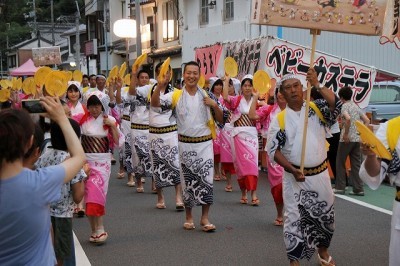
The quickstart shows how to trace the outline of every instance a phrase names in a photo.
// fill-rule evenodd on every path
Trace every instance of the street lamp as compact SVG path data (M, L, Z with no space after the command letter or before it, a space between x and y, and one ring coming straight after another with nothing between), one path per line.
M129 70L129 38L136 38L136 21L131 19L121 19L115 21L113 27L114 34L119 37L127 39L126 40L126 62L127 70Z

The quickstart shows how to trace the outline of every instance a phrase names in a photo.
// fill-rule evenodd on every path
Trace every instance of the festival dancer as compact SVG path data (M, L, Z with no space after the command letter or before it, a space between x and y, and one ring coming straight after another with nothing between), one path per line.
M220 139L220 130L217 125L216 128L217 135L215 139L213 139L214 160L214 180L216 181L220 181L221 179L220 158L221 151L220 144L221 146ZM219 101L223 100L222 95L223 83L221 79L218 79L214 80L210 77L210 83L211 87L210 90L215 96Z
M222 174L226 177L227 183L225 187L226 192L233 192L232 179L232 175L236 174L233 162L232 151L232 133L233 127L230 122L231 113L228 109L229 115L223 128L221 129L219 137L220 137L220 150L221 170ZM227 85L223 84L223 86L228 86L228 96L235 96L235 90L232 79L227 79ZM226 105L224 103L223 97L219 99L222 105Z
M89 241L96 244L102 244L108 239L108 233L104 230L103 219L105 212L105 207L109 181L111 170L111 162L110 149L114 146L122 146L124 139L119 132L115 118L111 116L107 115L109 100L108 96L98 90L88 94L87 107L89 112L81 121L81 142L86 155L87 161L90 167L90 173L85 184L85 191L86 213L89 220L92 232Z
M157 201L156 208L161 209L166 209L163 192L163 188L171 186L175 186L175 196L176 210L180 211L184 210L184 205L182 199L182 189L179 168L179 156L176 118L171 109L166 109L159 107L150 107L149 114L149 132L150 154L154 184L157 192ZM150 86L146 86L147 90L142 90L143 95L148 95L149 99L154 92L157 84ZM164 95L174 91L174 89L170 83L165 87L161 88L158 93ZM163 62L160 62L155 69L156 76L158 76ZM169 80L171 76L171 70L170 68L165 77ZM137 69L132 69L132 75L136 76Z
M241 95L232 97L228 95L228 86L224 86L223 92L224 104L232 113L231 118L231 122L234 126L234 129L232 133L233 139L233 159L240 189L242 194L241 196L240 203L244 204L248 204L247 193L250 190L251 198L251 206L258 206L260 202L256 194L258 179L258 134L254 123L248 116L250 107L253 101L257 101L259 99L253 97L253 90L252 75L247 75L242 79L241 86ZM228 79L225 76L225 81Z
M279 88L275 88L274 95L274 105L265 105L261 107L256 110L256 104L254 101L250 109L249 114L250 119L257 120L261 123L265 134L263 137L267 138L269 125L270 125L273 118L280 112L286 108L286 102L283 96L279 91ZM271 160L270 161L267 154L268 179L271 189L271 194L272 194L277 212L277 216L274 222L274 225L279 226L283 226L283 203L282 188L283 168L279 164L273 163ZM258 98L258 93L255 93L254 97Z
M311 67L307 73L307 81L319 90L324 99L320 99L310 102L308 117L304 167L303 173L300 169L302 143L306 107L303 98L303 87L300 80L294 74L287 74L283 76L278 86L287 103L286 109L278 114L272 121L268 133L267 152L270 159L275 161L284 168L283 185L284 211L284 237L287 255L291 265L299 265L299 261L304 258L310 259L317 248L321 265L336 265L328 251L334 230L334 196L331 186L329 174L327 167L327 155L325 135L340 113L342 104L332 91L320 84L315 70Z
M376 190L388 175L391 185L395 184L397 192L393 204L393 213L391 223L391 233L389 251L389 266L395 266L400 265L400 253L397 251L400 244L400 234L398 229L400 217L400 137L400 117L396 117L380 125L376 133L376 137L384 144L385 148L389 150L392 156L391 160L382 159L377 157L375 153L372 152L368 144L361 144L362 151L366 157L360 168L360 177L371 189Z
M151 170L150 150L149 135L149 113L150 103L148 93L151 87L148 83L148 73L142 70L135 75L131 73L131 80L129 88L129 93L128 101L131 107L131 136L132 160L133 172L136 178L137 192L142 194L144 191L143 183L146 177L152 177ZM146 74L147 79L142 78ZM146 84L143 80L147 80Z
M177 90L164 95L160 95L160 90L168 85L168 81L167 77L159 77L158 84L152 95L151 106L166 109L174 109L177 117L178 133L180 160L181 167L180 168L181 179L184 180L184 187L183 192L186 215L186 220L184 224L184 229L189 230L195 229L192 212L192 208L197 205L202 205L202 212L200 223L204 232L211 232L216 230L216 226L209 221L209 211L210 207L213 202L213 183L214 167L212 142L213 134L215 135L215 123L214 119L221 123L223 123L229 113L223 112L222 107L212 93L208 93L197 85L200 75L200 68L197 62L191 61L184 65L183 75L185 84L182 90Z

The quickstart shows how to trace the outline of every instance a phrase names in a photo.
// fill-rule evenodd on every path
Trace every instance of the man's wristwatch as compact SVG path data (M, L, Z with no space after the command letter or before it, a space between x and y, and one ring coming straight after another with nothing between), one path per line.
M314 87L318 90L316 91L320 91L324 86L323 84L319 83Z

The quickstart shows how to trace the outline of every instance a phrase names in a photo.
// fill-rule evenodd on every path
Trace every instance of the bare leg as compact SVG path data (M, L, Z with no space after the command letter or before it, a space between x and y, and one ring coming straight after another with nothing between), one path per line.
M95 217L93 216L87 216L89 221L92 233L92 235L96 233L96 228Z
M276 218L277 220L282 221L283 219L283 210L284 204L275 204L277 211L277 218Z
M157 191L157 199L158 197L157 202L157 204L162 205L160 204L164 204L164 198L162 188L158 188L156 189Z
M185 209L186 217L186 223L193 223L192 208L190 208L186 207Z
M207 205L202 205L202 214L200 222L201 226L202 225L210 224L208 214L209 214L209 210L211 205L209 204L205 204Z
M176 185L175 186L175 192L176 204L181 204L183 203L182 196L182 185L180 184Z

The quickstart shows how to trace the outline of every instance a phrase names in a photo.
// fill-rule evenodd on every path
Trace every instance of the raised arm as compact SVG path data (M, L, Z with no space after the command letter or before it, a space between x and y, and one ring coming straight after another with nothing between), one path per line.
M161 89L163 89L165 90L168 85L169 79L169 75L162 77L157 77L157 84L155 88L151 97L151 106L154 107L159 107L161 106L160 97L160 93Z
M333 91L329 89L326 88L326 87L319 83L316 70L313 68L309 68L309 69L307 73L307 79L309 83L319 91L322 96L327 102L331 111L335 110L336 106L336 97Z
M256 92L253 92L253 100L249 110L249 118L253 120L259 120L260 118L256 113L256 109L258 101L257 98L258 100L259 95L258 91L254 91Z
M137 67L133 68L132 67L131 78L129 89L129 94L135 96L137 93L136 88L138 81L137 77L138 69Z
M40 98L43 105L46 109L50 118L59 125L64 135L67 146L69 152L71 157L63 162L61 165L64 167L66 175L65 174L64 183L68 183L81 169L86 159L83 149L80 142L67 117L66 116L59 99L47 96Z
M225 102L230 103L229 94L229 81L230 79L228 75L224 75L226 76L223 79L223 98Z
M122 80L119 76L116 80L115 89L116 87L116 93L115 98L116 96L116 102L117 104L121 104L122 102L121 90L123 81Z

